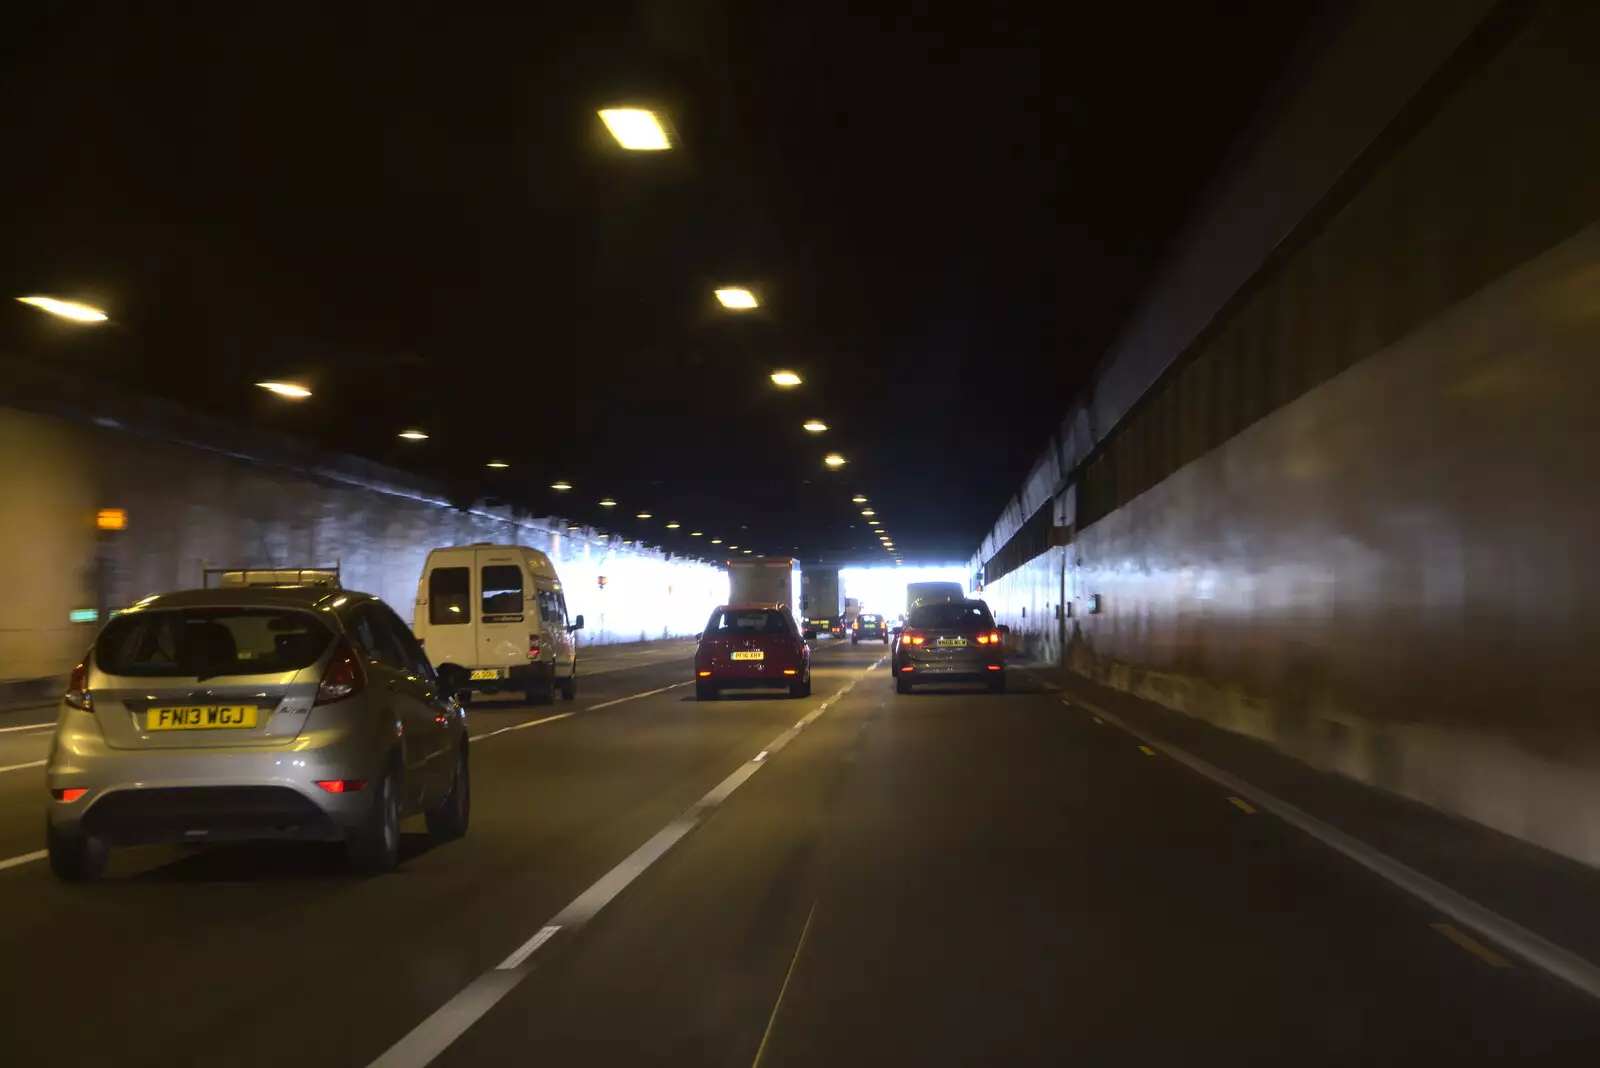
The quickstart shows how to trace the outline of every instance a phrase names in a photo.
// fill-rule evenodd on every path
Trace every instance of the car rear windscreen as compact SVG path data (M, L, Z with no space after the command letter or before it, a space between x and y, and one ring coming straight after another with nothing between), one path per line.
M984 605L967 602L942 602L920 605L912 610L907 623L912 628L949 629L967 627L993 627L993 618Z
M113 675L143 677L204 677L271 674L300 670L317 662L333 640L333 632L313 614L293 610L264 608L190 608L142 610L118 615L110 621L95 643L95 662L102 671Z
M789 631L783 612L765 609L737 610L718 609L712 616L705 632L706 638L730 637L787 636Z
M882 616L874 614L864 614L859 617L861 623L868 624L874 624L882 621Z

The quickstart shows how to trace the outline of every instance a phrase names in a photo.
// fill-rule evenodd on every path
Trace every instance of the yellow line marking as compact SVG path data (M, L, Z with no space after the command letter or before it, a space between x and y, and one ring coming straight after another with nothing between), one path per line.
M817 906L815 899L809 912L795 951L752 1064L752 1068L759 1068L769 1044L782 1003L804 946Z
M1511 962L1493 950L1449 924L1431 924L1434 930L1495 968L1513 968Z
M1248 814L1255 814L1257 810L1253 806L1243 799L1238 797L1230 796L1226 799L1242 811Z
M1103 725L1104 721L1097 716L1093 716L1095 717L1091 717L1093 722L1098 725Z
M1148 756L1154 756L1155 754L1154 750L1145 745L1139 745L1137 748L1143 753Z

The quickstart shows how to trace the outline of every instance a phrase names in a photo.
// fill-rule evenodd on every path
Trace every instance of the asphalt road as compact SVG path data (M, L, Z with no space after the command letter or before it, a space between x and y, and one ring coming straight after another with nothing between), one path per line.
M813 698L747 697L695 703L683 660L623 669L587 680L573 705L474 707L474 825L465 840L429 849L418 832L398 873L369 881L343 876L329 850L294 848L119 852L103 883L61 887L38 861L0 869L0 1065L440 1065L836 1065L1593 1063L1600 1005L1532 968L1447 936L1429 908L1271 816L1235 806L1216 785L1013 675L1013 691L893 694L880 647L819 649ZM0 775L0 861L41 847L38 782L28 772Z

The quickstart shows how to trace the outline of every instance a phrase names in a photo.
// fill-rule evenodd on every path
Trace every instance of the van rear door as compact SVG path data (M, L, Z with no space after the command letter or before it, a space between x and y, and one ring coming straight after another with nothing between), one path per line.
M474 558L470 550L431 554L418 606L416 624L426 637L426 651L433 664L454 664L467 668L475 667L479 653L476 631ZM426 597L426 605L420 603L422 597Z
M507 667L529 663L530 636L541 632L536 591L519 552L513 548L477 549L477 578L479 589L477 636L478 656L474 665L484 667Z

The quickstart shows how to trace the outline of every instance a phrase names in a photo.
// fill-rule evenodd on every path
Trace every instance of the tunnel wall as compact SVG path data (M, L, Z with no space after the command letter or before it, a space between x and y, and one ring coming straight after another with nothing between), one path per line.
M48 414L0 407L0 591L0 681L61 675L82 655L97 628L68 622L70 610L96 606L94 517L98 508L123 508L129 522L108 549L110 605L126 605L149 593L201 585L203 567L255 567L341 564L344 586L379 595L410 620L418 581L429 548L480 541L525 544L549 553L562 577L570 613L587 615L581 645L698 634L711 609L727 596L726 573L708 565L615 545L592 532L568 532L562 522L526 519L484 507L464 510L404 490L275 466Z
M1588 862L1600 865L1600 724L1587 683L1593 640L1600 631L1600 485L1592 471L1600 446L1600 168L1589 133L1600 99L1590 57L1600 48L1600 8L1561 2L1525 6L1527 20L1451 87L1408 114L1335 200L1320 205L1084 458L1063 467L1054 500L1073 489L1072 545L1038 553L985 586L1014 628L1019 601L1031 604L1018 647L1037 641L1031 605L1059 572L1069 608L1062 658L1081 674L1265 741L1307 762L1463 815Z

